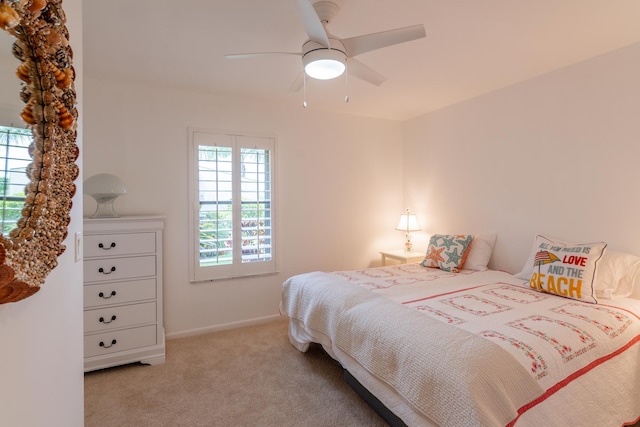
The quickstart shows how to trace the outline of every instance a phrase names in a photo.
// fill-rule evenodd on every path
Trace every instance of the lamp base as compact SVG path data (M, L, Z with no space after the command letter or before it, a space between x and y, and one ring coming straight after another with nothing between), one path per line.
M405 252L412 252L413 250L412 242L411 241L411 237L409 233L407 233L406 236L405 248Z
M99 201L97 199L97 208L93 215L90 216L90 218L117 218L121 216L116 213L114 206L114 202L117 196L105 200L103 199Z

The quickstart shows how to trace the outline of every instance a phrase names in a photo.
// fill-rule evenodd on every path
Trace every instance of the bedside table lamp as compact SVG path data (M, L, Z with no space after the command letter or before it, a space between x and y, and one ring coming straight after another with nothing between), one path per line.
M99 174L91 177L84 181L83 186L83 193L89 195L95 199L97 203L97 208L91 218L114 218L119 216L115 211L113 204L116 198L127 193L127 190L122 180L115 175L107 174Z
M420 230L415 214L411 214L409 208L407 208L406 213L402 214L396 229L402 231L406 232L405 252L412 252L411 234L409 233L412 231L416 231Z

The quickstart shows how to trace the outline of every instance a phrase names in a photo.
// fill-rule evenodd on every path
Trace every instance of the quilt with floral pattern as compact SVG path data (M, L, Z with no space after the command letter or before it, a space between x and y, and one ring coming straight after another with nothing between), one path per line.
M508 273L497 271L476 272L465 270L455 273L413 264L329 273L316 272L293 277L283 284L283 313L330 337L333 343L393 389L415 409L437 425L571 425L618 426L636 421L640 416L640 323L640 301L628 298L590 304L537 291Z

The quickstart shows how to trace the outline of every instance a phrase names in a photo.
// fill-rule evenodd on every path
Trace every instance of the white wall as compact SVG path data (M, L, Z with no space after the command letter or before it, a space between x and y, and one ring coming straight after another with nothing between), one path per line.
M112 173L122 177L129 193L115 201L118 214L158 214L166 216L164 240L164 288L165 330L170 337L241 323L278 314L281 284L288 276L307 271L358 268L379 262L379 250L402 245L403 235L393 229L403 208L402 181L401 124L397 122L324 113L295 106L289 109L277 108L204 94L189 93L162 88L136 86L85 78L85 116L84 174L86 178L98 173ZM213 129L265 133L277 135L276 162L280 264L279 275L193 284L188 282L187 238L188 226L187 140L189 126ZM91 215L95 209L95 201L85 195L85 215Z
M0 31L0 49L2 49L0 65L0 125L9 126L21 126L23 122L20 117L20 113L24 107L19 95L21 87L21 80L15 77L16 69L20 62L11 54L11 47L15 39L4 31Z
M420 215L427 233L498 231L498 241L492 266L514 272L521 270L536 234L541 233L572 241L584 242L605 240L614 249L640 254L640 234L638 226L640 215L640 200L637 195L640 178L640 129L638 117L640 104L640 43L453 106L409 121L404 126L405 155L404 160L405 198Z
M640 253L640 241L633 232L640 204L633 196L640 173L636 167L640 131L635 122L640 96L640 44L402 123L325 113L303 108L283 109L209 95L86 79L84 169L85 178L97 173L114 173L125 180L130 193L115 202L120 214L165 214L165 326L169 337L232 325L277 314L281 281L294 274L317 269L328 270L345 269L377 264L379 249L402 246L402 234L393 230L399 212L408 205L417 213L424 232L414 234L415 247L424 248L429 233L497 231L499 237L492 266L518 272L529 251L535 234L543 233L573 241L605 240L615 249ZM187 279L187 127L272 133L278 135L277 162L280 239L280 275L190 285ZM85 216L93 212L96 202L85 196Z
M25 300L0 306L0 426L38 427L42 426L63 427L83 426L84 422L83 388L82 293L82 263L74 263L73 238L68 238L66 242L67 250L59 259L59 264L52 272L39 292ZM65 0L64 4L74 53L74 62L77 73L76 86L82 121L82 0ZM82 177L77 182L79 192L74 201L69 230L70 237L82 229ZM78 144L82 149L82 137L78 136Z

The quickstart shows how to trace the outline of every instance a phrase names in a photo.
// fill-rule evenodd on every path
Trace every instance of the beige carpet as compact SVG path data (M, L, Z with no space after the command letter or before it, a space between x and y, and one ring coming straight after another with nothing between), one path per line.
M387 425L374 411L370 409L344 381L342 368L317 346L313 346L307 354L300 353L289 344L287 334L287 321L280 320L250 327L167 341L166 364L154 366L135 364L98 371L85 374L85 427L166 426L283 426L359 426L374 427Z

